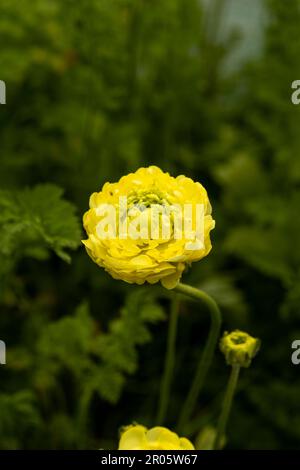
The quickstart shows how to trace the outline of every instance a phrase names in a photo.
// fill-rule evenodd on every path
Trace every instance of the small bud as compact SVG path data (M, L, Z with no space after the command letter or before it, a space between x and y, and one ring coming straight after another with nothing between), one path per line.
M256 354L260 347L260 340L251 336L243 331L238 330L234 330L232 333L225 332L220 342L220 350L225 356L227 364L232 366L234 365L238 365L241 367L249 367L251 363L252 359Z

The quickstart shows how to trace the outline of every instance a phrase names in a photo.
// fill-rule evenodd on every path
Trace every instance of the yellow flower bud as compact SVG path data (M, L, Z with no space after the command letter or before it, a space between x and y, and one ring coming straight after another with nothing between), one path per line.
M135 172L123 177L116 183L106 183L100 192L93 193L90 198L90 209L84 214L83 222L88 238L83 243L92 260L107 271L113 278L132 283L142 284L146 282L153 284L161 281L165 288L173 289L179 281L186 266L205 257L211 250L210 232L214 227L215 223L211 215L211 206L205 189L201 184L181 175L175 178L155 166L141 168Z
M232 333L225 332L220 342L220 349L225 356L228 365L238 365L242 367L248 367L251 363L252 359L258 351L260 346L260 340L251 336L243 331L238 330L234 330Z
M135 424L125 427L122 432L119 444L118 450L193 450L195 449L192 443L187 438L179 438L177 434L164 427L157 426L148 430L145 426Z

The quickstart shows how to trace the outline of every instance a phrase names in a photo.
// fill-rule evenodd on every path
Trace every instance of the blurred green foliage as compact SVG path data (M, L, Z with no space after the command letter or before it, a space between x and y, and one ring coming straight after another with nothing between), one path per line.
M290 343L299 337L300 270L299 223L300 191L300 158L299 108L291 104L291 82L300 78L300 2L266 1L267 20L262 53L239 69L225 73L224 63L235 47L237 34L219 37L226 0L213 2L203 11L198 0L63 0L0 0L0 78L7 84L7 104L0 107L0 259L1 297L0 336L7 344L7 365L0 368L0 448L114 448L117 444L118 428L133 421L153 425L164 358L167 324L168 294L158 287L137 288L114 280L92 263L81 246L81 215L87 208L89 195L107 181L113 181L143 165L156 164L173 174L183 173L202 182L208 190L216 219L212 253L183 277L213 295L224 312L224 329L243 328L262 339L262 348L249 371L243 373L227 436L228 448L297 448L300 436L300 375L290 361ZM181 302L176 371L167 425L173 428L207 333L209 319L193 303ZM193 438L216 422L228 371L218 353L204 395L186 432Z

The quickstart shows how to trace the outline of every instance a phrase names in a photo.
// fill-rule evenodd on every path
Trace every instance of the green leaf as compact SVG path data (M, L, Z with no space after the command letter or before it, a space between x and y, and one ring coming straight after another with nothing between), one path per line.
M80 242L80 228L79 221L75 213L75 207L63 198L63 189L51 184L42 184L29 189L14 191L0 191L0 259L2 267L2 271L10 269L21 257L28 256L40 259L48 255L49 250L53 250L59 257L68 262L70 261L69 249L76 249Z

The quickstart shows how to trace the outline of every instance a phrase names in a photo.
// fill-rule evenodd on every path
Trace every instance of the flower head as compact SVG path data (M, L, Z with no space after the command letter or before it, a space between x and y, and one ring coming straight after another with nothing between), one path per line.
M249 367L253 358L259 350L260 344L260 340L251 336L245 332L238 330L236 330L230 333L225 332L220 342L220 348L222 352L225 356L227 364L232 365L238 365L242 367Z
M146 427L139 425L131 425L124 428L119 443L119 450L195 450L193 445L187 438L179 438L177 434L164 427L155 427L148 430Z
M114 278L137 284L162 282L165 287L172 288L176 286L186 266L206 256L211 249L209 233L215 224L211 214L211 206L205 189L201 184L181 175L175 178L154 166L141 168L135 172L123 177L116 183L106 183L100 192L93 193L90 198L90 209L84 214L83 223L88 236L83 242L91 258Z

